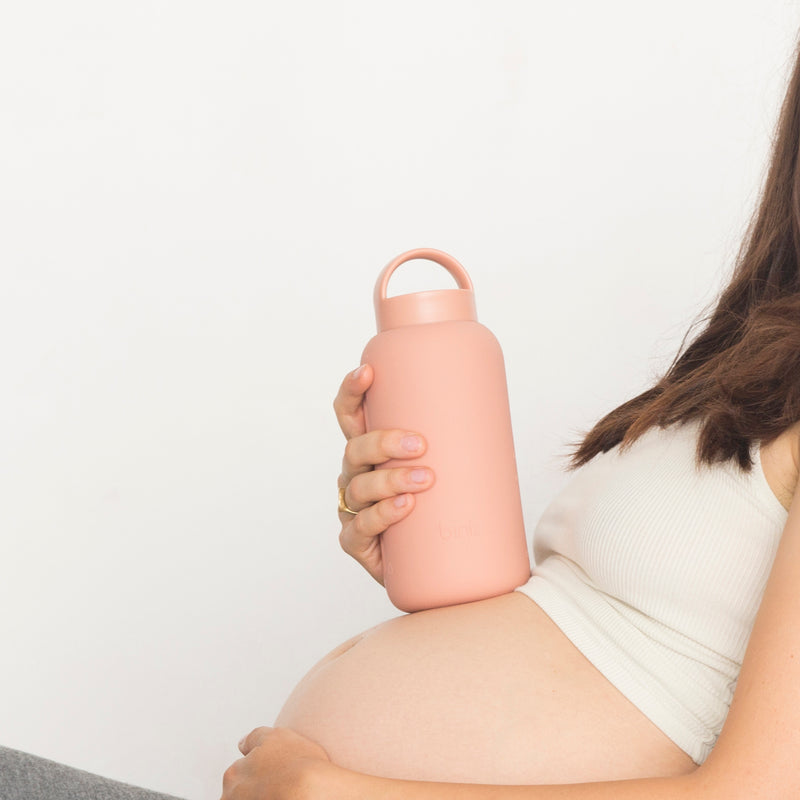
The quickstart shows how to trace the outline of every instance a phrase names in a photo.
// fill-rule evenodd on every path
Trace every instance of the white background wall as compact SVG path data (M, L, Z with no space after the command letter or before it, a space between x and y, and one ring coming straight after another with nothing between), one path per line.
M342 640L398 612L361 568L339 549L335 486L344 444L332 411L332 398L374 331L371 290L380 268L398 253L421 245L447 250L465 265L475 285L479 317L504 346L527 530L567 476L558 455L602 414L646 387L669 362L688 326L726 277L758 189L800 19L799 3L779 0L652 3L438 0L278 3L241 2L33 0L3 7L0 35L0 743L192 799L216 798L239 738L257 724L271 724L290 690L311 665ZM453 285L442 269L418 261L397 273L392 292Z

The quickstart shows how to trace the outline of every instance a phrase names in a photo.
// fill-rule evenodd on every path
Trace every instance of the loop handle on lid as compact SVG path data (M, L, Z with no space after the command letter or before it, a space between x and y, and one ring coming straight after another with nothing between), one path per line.
M453 320L477 320L472 282L463 266L454 258L443 251L431 248L418 248L402 253L387 264L378 277L373 294L378 331L399 327L404 325ZM438 290L400 295L390 298L386 296L389 279L396 268L403 263L415 259L424 259L433 261L444 267L455 278L459 289Z
M419 259L431 260L446 268L456 280L459 288L473 291L473 285L465 269L455 258L443 251L431 248L417 248L401 254L388 263L381 273L375 291L376 299L387 299L386 294L390 277L398 266L410 260Z

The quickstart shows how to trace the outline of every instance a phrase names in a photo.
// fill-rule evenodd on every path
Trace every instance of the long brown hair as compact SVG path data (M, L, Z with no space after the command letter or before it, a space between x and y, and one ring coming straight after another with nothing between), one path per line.
M750 446L754 440L767 444L800 419L800 133L800 39L793 48L795 61L772 141L769 166L756 208L748 223L735 262L731 280L712 304L710 315L703 311L688 330L669 369L653 386L602 417L578 442L572 442L567 469L574 469L620 443L623 451L654 424L663 427L695 419L702 421L696 455L697 466L733 459L747 473L751 468ZM693 328L706 324L684 352L684 346Z

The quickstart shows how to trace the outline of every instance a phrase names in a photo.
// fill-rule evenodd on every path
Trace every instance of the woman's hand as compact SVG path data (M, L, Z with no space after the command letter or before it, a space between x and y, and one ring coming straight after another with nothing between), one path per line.
M342 548L365 568L374 579L383 585L384 579L379 535L390 526L409 515L415 506L414 493L428 489L435 482L432 470L422 467L400 467L376 470L374 466L396 458L418 459L426 450L426 442L419 433L402 430L377 430L367 433L363 408L364 394L371 384L374 376L372 368L367 364L345 377L333 404L339 424L347 440L341 473L338 480L339 487L346 487L345 500L347 506L358 513L354 516L343 511L339 515L342 527L339 539Z
M332 765L327 754L321 746L288 728L259 727L243 738L238 747L245 757L233 763L224 773L222 800L309 800L333 795L319 795L318 787L328 784L331 788L339 769ZM322 770L330 770L330 775L320 775Z

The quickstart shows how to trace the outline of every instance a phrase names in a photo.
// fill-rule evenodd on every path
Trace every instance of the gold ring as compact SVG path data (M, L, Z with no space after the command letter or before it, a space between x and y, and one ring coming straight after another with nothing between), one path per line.
M356 515L358 512L351 509L347 506L345 499L345 495L346 487L339 487L338 492L338 510L341 512L345 512L354 515Z

